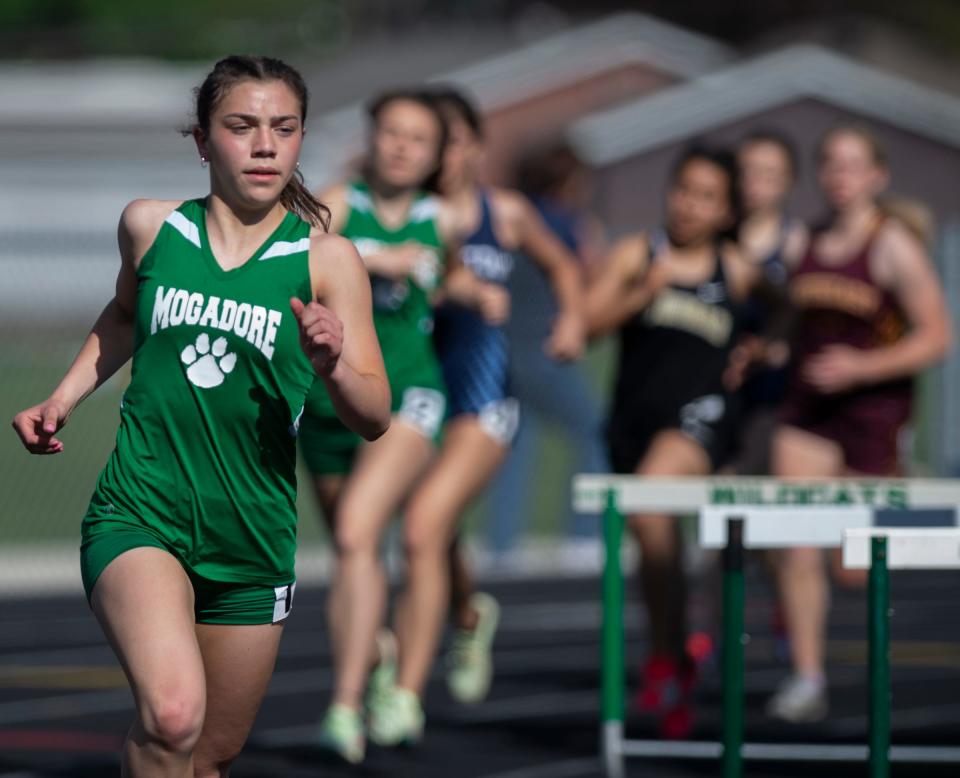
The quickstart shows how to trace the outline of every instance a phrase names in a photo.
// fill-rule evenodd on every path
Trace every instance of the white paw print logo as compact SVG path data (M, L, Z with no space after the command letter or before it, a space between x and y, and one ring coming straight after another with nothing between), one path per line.
M234 368L237 358L235 353L226 353L227 347L227 340L223 337L216 338L211 347L209 336L204 332L197 337L194 345L188 345L181 353L181 360L187 367L186 373L189 380L195 385L201 388L212 388L221 385L226 377Z

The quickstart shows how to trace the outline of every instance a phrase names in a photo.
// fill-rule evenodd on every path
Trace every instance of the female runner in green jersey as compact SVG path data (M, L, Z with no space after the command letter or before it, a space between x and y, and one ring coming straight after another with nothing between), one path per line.
M410 497L404 513L405 585L399 596L394 623L400 645L396 687L373 698L369 719L370 736L380 745L396 745L421 739L425 719L421 702L448 610L453 610L458 630L447 660L447 684L453 698L466 703L481 701L489 689L492 667L490 652L498 617L496 601L487 594L470 591L469 577L459 545L450 553L460 517L501 466L509 451L519 418L518 403L510 390L510 348L503 328L489 325L473 312L456 305L439 306L435 341L450 399L440 451ZM507 290L514 265L529 258L546 274L556 299L558 312L544 349L557 361L578 359L584 346L584 328L580 309L581 283L576 261L538 216L535 208L519 192L481 184L484 128L479 113L464 93L441 87L431 94L445 117L449 132L441 184L443 195L470 228L459 251L463 262L478 278ZM452 577L448 565L448 555L454 561Z
M386 578L379 556L379 546L389 519L396 514L434 456L446 410L445 390L432 339L434 297L442 285L444 295L479 311L491 323L504 321L509 299L504 289L482 282L461 266L453 245L462 231L455 211L425 190L439 172L446 135L444 120L429 97L417 90L383 94L370 105L371 129L367 159L360 179L338 185L321 195L332 211L331 230L354 241L370 273L374 303L374 321L391 385L394 421L388 434L371 444L364 443L337 420L322 386L316 385L307 400L300 445L336 542L337 566L328 604L336 670L334 697L320 728L320 744L352 763L363 760L365 745L361 707L377 631L383 622L387 593Z
M81 569L90 604L128 677L138 710L123 749L123 774L131 776L223 776L241 750L269 680L294 589L295 514L295 437L306 396L315 378L322 383L343 423L366 439L380 438L389 424L389 390L372 320L369 281L352 243L326 233L327 210L304 187L296 170L307 108L307 92L299 73L276 59L231 56L218 63L197 92L195 138L202 164L210 166L210 195L187 201L136 200L125 207L118 230L121 261L115 292L66 375L47 400L15 416L14 427L29 452L56 454L65 449L57 434L80 402L133 356L132 377L123 399L116 447L98 481L82 529Z

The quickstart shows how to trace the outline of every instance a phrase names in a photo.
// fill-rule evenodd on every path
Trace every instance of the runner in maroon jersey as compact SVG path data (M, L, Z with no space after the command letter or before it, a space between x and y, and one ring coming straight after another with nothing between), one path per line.
M945 355L950 339L950 323L939 282L924 246L895 208L884 207L877 199L890 180L884 151L866 128L843 125L829 132L819 145L819 183L831 213L824 227L814 231L803 253L788 259L793 268L788 290L800 318L793 350L793 368L782 410L782 424L774 442L773 469L781 477L835 477L858 474L889 477L899 473L899 442L912 410L912 378ZM768 703L769 715L792 722L814 721L827 715L827 697L824 670L825 628L829 594L823 553L805 548L782 552L777 560L780 595L791 643L793 673Z

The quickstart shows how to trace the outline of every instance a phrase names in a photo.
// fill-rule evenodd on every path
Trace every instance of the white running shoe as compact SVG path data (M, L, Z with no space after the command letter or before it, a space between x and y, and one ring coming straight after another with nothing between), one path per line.
M387 747L403 745L415 745L422 740L425 722L425 716L418 696L412 691L394 686L391 690L372 699L368 717L368 731L370 740L380 746Z
M365 754L365 741L363 723L360 712L341 704L332 704L318 727L317 743L319 747L351 764L358 764L363 761Z
M490 688L493 674L492 647L499 621L500 609L496 600L489 594L478 592L470 596L470 605L478 615L475 630L457 630L450 650L446 658L447 670L446 680L450 694L458 702L465 704L477 703L486 698Z
M794 724L819 722L824 719L828 712L828 702L827 689L825 680L792 675L783 681L766 705L766 712L771 717Z

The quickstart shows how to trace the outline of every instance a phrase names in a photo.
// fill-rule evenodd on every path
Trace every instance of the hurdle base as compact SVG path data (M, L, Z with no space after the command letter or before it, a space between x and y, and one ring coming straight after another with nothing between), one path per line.
M623 721L610 720L603 723L603 735L602 750L607 778L624 778L624 755L623 748L625 741L623 735Z
M744 760L763 761L860 762L865 763L868 758L868 749L866 745L783 743L744 743L740 749ZM708 760L722 758L723 745L716 741L675 741L627 739L621 742L620 753L626 757L638 757L671 759L675 758ZM892 746L889 753L891 762L904 763L940 763L947 764L960 763L960 747L940 746Z

